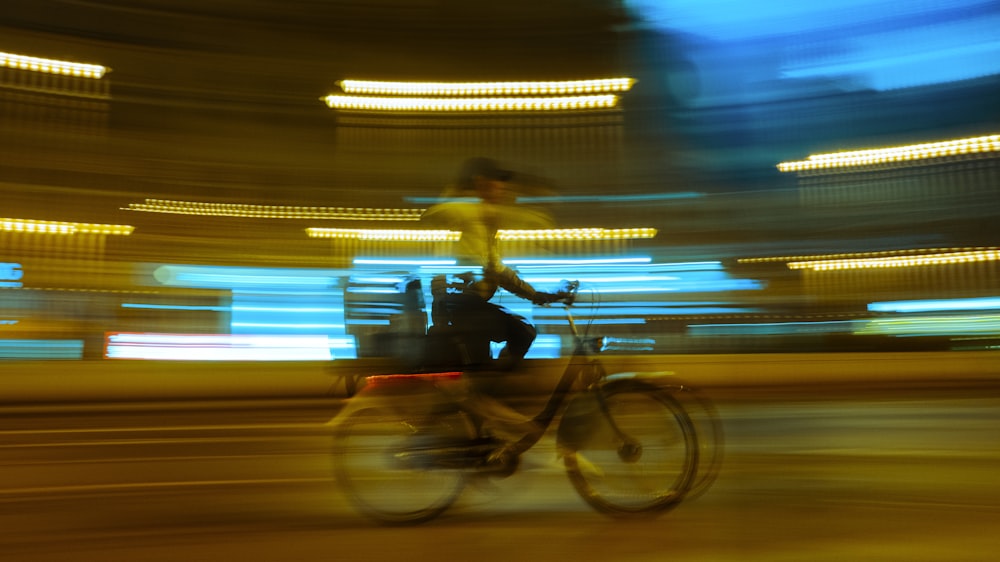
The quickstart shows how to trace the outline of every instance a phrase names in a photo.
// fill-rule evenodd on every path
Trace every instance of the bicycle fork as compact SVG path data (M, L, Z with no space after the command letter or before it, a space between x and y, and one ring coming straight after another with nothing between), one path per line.
M594 390L599 408L614 436L617 444L617 452L619 459L626 463L635 463L641 458L643 450L641 443L624 432L619 426L611 413L603 392L599 387Z

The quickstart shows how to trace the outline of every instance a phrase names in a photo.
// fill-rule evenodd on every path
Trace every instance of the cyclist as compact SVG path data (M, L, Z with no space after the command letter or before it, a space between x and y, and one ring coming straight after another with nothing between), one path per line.
M431 226L462 232L454 255L460 265L481 268L481 272L462 274L457 284L448 285L441 275L432 282L432 320L434 324L448 323L481 342L470 341L465 360L471 388L466 406L484 420L484 426L493 436L511 442L537 429L530 419L480 390L483 374L491 371L512 369L525 356L536 335L536 330L524 317L490 300L500 287L537 305L552 303L562 296L558 293L539 291L518 276L517 272L502 262L497 237L498 229L530 229L551 228L552 222L546 213L517 205L515 187L518 177L491 158L473 157L462 163L455 185L445 193L454 197L473 197L473 201L465 200L449 201L430 208L423 214L422 221ZM488 341L505 344L497 360L491 360Z

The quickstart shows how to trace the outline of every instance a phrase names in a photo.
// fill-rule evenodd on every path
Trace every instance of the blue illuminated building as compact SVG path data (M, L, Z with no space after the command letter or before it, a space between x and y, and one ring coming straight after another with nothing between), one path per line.
M641 127L652 112L660 115L652 122L669 129L668 138L651 136L675 144L676 154L669 156L670 166L693 167L730 187L773 187L781 181L772 169L773 162L797 158L804 154L849 148L925 141L928 135L942 137L992 133L1000 119L1000 105L995 102L1000 86L1000 6L992 0L955 0L927 3L899 2L888 0L809 0L791 3L778 0L743 2L736 0L626 0L625 4L635 19L624 40L641 85L630 100L633 106L644 106L630 125ZM672 106L664 107L661 100L672 100Z

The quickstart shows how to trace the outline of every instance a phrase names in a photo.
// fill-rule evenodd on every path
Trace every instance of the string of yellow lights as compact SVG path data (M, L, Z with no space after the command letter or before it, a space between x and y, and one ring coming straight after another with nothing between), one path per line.
M636 80L629 78L609 78L605 79L559 81L480 82L460 82L456 83L438 82L401 82L346 79L338 82L344 92L348 94L426 96L484 96L507 95L565 95L628 91Z
M987 250L996 249L991 247L952 247L948 248L932 248L910 249L886 250L878 251L804 255L777 256L746 258L740 258L736 261L741 264L749 264L775 262L784 263L791 262L816 261L846 259L860 259L919 255Z
M63 235L86 234L119 235L130 235L135 227L126 225L82 223L26 219L0 218L0 230L8 232L32 234L58 234Z
M805 171L821 169L874 165L898 162L905 162L951 156L1000 151L1000 135L990 135L911 145L810 155L806 160L779 163L777 167L782 172Z
M825 271L859 269L907 267L939 265L950 265L1000 260L1000 249L994 248L985 249L967 249L958 251L905 255L863 258L804 261L794 261L787 264L788 268L793 270L806 269L816 271Z
M647 239L655 237L657 229L645 227L637 228L611 229L592 227L590 228L551 229L527 230L499 230L497 234L498 239L506 241L523 240L609 240L632 239Z
M649 239L655 236L657 231L652 228L606 229L602 228L574 228L570 229L499 230L496 237L503 241L555 240L572 240L576 241L601 240ZM321 228L306 228L307 233L310 237L317 238L347 239L372 241L443 242L458 241L461 237L461 232L446 230L425 230Z
M331 207L315 207L268 205L233 203L215 203L151 199L147 199L142 203L132 203L121 209L131 211L202 216L219 216L249 218L280 219L315 219L418 221L424 209L415 208L405 209Z
M99 79L111 69L101 65L80 63L22 55L4 52L0 52L0 67L71 76Z
M451 242L459 240L461 236L461 232L445 230L428 230L378 229L317 228L306 228L309 237L320 238L368 241L431 242Z
M323 99L330 109L345 109L365 111L459 112L510 111L547 111L612 108L618 104L618 96L611 94L551 97L528 97L454 98L409 97L403 98L368 96L355 96L330 94Z

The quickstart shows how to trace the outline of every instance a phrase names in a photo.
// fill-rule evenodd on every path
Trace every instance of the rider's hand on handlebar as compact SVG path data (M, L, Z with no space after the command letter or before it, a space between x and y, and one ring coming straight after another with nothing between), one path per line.
M558 301L565 296L560 293L554 293L542 291L536 291L531 300L534 305L546 305Z
M563 302L564 304L571 305L576 296L576 292L579 286L579 281L569 281L563 280L557 291L553 292L536 291L535 295L531 299L534 304L539 305L546 305L555 302Z

